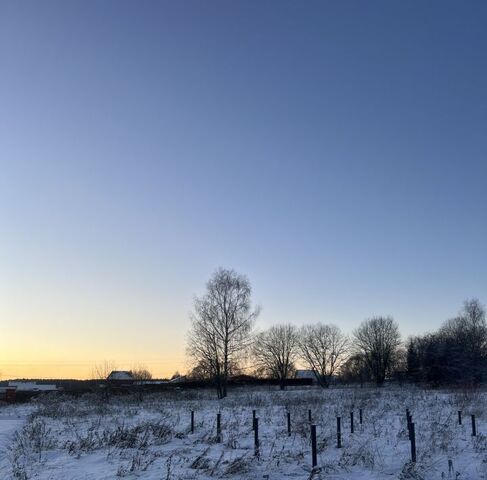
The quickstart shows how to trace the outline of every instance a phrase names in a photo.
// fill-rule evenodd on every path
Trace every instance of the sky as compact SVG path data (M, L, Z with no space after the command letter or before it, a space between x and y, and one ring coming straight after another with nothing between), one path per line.
M337 323L347 334L372 315L393 315L404 336L433 330L458 312L464 299L474 297L487 304L487 3L480 1L307 1L20 1L0 2L0 377L89 378L94 365L109 360L122 369L143 364L158 377L186 369L185 346L192 303L217 267L233 268L251 279L254 302L263 308L256 327L262 330L275 323Z

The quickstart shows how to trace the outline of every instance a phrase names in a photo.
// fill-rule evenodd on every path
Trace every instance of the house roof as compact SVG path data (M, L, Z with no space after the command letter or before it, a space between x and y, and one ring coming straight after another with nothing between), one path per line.
M131 372L127 371L112 371L107 378L107 380L134 380L133 376L132 376Z

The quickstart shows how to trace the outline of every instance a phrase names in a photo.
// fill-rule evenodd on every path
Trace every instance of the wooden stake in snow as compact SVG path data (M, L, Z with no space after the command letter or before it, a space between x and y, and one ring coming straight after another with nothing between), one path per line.
M256 416L253 421L254 433L254 455L259 458L259 420Z
M411 429L412 417L410 414L409 409L407 409L406 411L407 421L408 437L411 441Z
M194 433L194 411L191 411L191 433Z
M252 409L252 414L253 418L252 423L253 421L252 425L252 429L256 428L255 427L256 412L255 408L253 411Z
M222 439L221 438L221 413L218 413L217 416L217 440L216 438L217 443L221 443Z
M317 465L317 450L316 429L316 425L312 424L311 427L311 436L312 456L312 468L314 469Z
M362 409L359 409L359 422L361 426L363 422L363 414Z
M462 411L458 411L458 424L461 425L462 425Z
M288 436L291 436L291 416L290 412L287 412L287 428Z
M354 432L354 414L352 410L350 413L350 430L353 435Z
M415 425L412 421L410 424L409 431L410 435L411 451L411 460L414 464L416 461L416 451L415 432Z
M472 413L471 418L472 432L472 436L476 436L476 424L475 415L473 414Z
M341 417L337 417L337 448L341 448L342 447L341 440Z

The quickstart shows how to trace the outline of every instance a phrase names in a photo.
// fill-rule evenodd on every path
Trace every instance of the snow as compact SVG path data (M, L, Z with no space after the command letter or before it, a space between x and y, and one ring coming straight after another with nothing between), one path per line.
M119 478L157 480L232 478L237 479L327 479L332 480L439 479L444 478L481 480L487 477L487 393L480 391L457 392L420 390L411 388L372 389L348 388L323 390L313 387L284 391L243 387L230 391L229 397L221 401L215 400L213 391L181 390L150 394L112 397L107 404L101 396L91 394L78 398L49 394L28 405L0 407L0 468L2 480L32 479L41 480L101 480ZM410 461L410 446L406 424L406 408L410 409L416 426L418 461L414 466ZM313 422L317 425L318 449L318 468L313 473L311 466L310 425L308 421L308 408L312 411ZM260 452L255 456L251 412L255 409L259 420ZM336 448L336 416L342 416L343 448ZM222 420L222 443L216 441L216 416L220 411ZM478 437L471 437L470 413L476 415ZM292 434L287 436L286 411L291 412ZM350 433L350 413L355 412L355 433ZM190 431L191 410L195 411L195 432ZM457 425L457 410L463 410L463 425ZM363 409L364 424L359 424L359 408ZM27 418L26 412L30 407L32 414Z
M30 408L25 406L19 406L15 407L11 406L5 406L0 409L0 472L6 472L9 468L8 451L15 434L24 424L26 422L27 414L30 410Z

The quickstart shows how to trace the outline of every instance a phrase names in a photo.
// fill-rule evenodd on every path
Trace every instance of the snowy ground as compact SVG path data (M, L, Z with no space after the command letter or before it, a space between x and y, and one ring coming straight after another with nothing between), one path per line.
M409 389L348 389L305 389L280 392L268 390L240 389L231 391L228 398L220 402L214 399L212 391L179 391L148 395L141 399L136 396L113 397L108 404L94 394L75 399L65 396L47 396L30 405L0 407L0 479L95 480L119 478L159 480L227 478L242 479L328 479L332 480L399 479L487 479L487 392L445 392ZM410 445L406 426L406 408L410 409L416 427L418 459L414 466L410 461ZM313 423L317 425L318 448L318 468L312 472L308 408L312 411ZM254 408L259 418L260 452L255 456L251 417ZM343 448L336 448L336 416L342 416ZM216 413L221 411L222 443L216 442ZM478 434L472 438L470 416L476 414ZM190 411L195 411L195 432L190 432ZM355 432L350 434L350 413L355 411ZM287 434L287 411L291 413L292 435ZM463 426L458 426L457 410L463 410ZM363 408L363 424L359 425L359 408Z
M33 411L33 407L29 405L20 407L6 406L0 407L0 472L2 472L2 476L0 478L4 478L3 472L8 472L10 468L9 455L9 450L15 436L16 432L18 432L26 422L29 414Z

